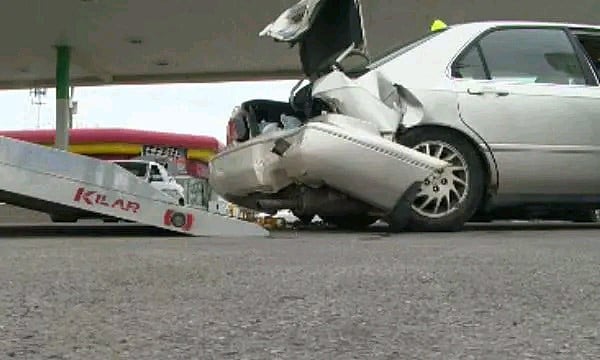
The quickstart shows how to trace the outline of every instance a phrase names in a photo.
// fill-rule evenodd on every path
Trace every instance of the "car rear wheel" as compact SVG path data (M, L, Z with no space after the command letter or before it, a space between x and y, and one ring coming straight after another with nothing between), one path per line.
M401 137L399 143L434 157L447 161L451 166L446 169L440 177L432 181L426 179L411 206L407 229L415 231L458 231L473 215L477 209L482 199L485 186L485 175L482 162L476 150L463 136L447 130L436 128L423 128L410 131Z

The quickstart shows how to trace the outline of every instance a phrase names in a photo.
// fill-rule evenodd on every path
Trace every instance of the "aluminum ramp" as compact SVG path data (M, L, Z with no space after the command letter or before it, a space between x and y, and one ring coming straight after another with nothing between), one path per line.
M196 208L178 206L173 198L163 193L116 164L43 146L0 136L0 201L17 206L48 213L59 211L73 211L85 214L99 214L105 217L117 218L172 231L197 236L265 236L269 233L257 224L227 217Z

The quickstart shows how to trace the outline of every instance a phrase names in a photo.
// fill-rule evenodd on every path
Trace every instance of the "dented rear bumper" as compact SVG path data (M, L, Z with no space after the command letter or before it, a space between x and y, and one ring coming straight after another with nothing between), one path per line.
M341 128L332 124L332 120L343 121L346 116L329 114L320 117L302 127L290 130L274 132L260 136L219 153L210 163L210 182L215 191L225 197L241 197L257 193L274 194L293 184L302 184L315 187L326 185L352 197L385 211L391 211L408 190L419 184L427 178L436 175L443 170L447 163L385 139L368 131L355 128Z

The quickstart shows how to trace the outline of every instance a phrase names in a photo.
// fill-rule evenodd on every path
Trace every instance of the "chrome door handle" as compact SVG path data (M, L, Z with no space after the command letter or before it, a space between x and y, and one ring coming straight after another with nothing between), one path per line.
M505 96L509 95L509 92L504 90L499 90L494 88L488 87L484 87L486 88L469 88L467 89L467 93L471 95L483 95L487 93L494 94L498 96Z
M478 89L468 88L467 91L468 94L473 95L483 95L484 93L485 92L481 89Z

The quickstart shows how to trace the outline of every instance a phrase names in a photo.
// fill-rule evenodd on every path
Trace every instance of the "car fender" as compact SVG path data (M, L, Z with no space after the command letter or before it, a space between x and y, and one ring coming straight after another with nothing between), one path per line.
M488 191L493 195L497 190L499 183L499 176L496 161L489 145L481 136L462 121L459 112L457 94L453 91L442 87L438 89L424 89L406 88L398 84L397 87L400 98L403 99L403 106L404 110L403 117L396 131L396 139L404 133L413 129L425 127L441 127L458 133L466 138L477 149L485 163L489 174L489 178Z

